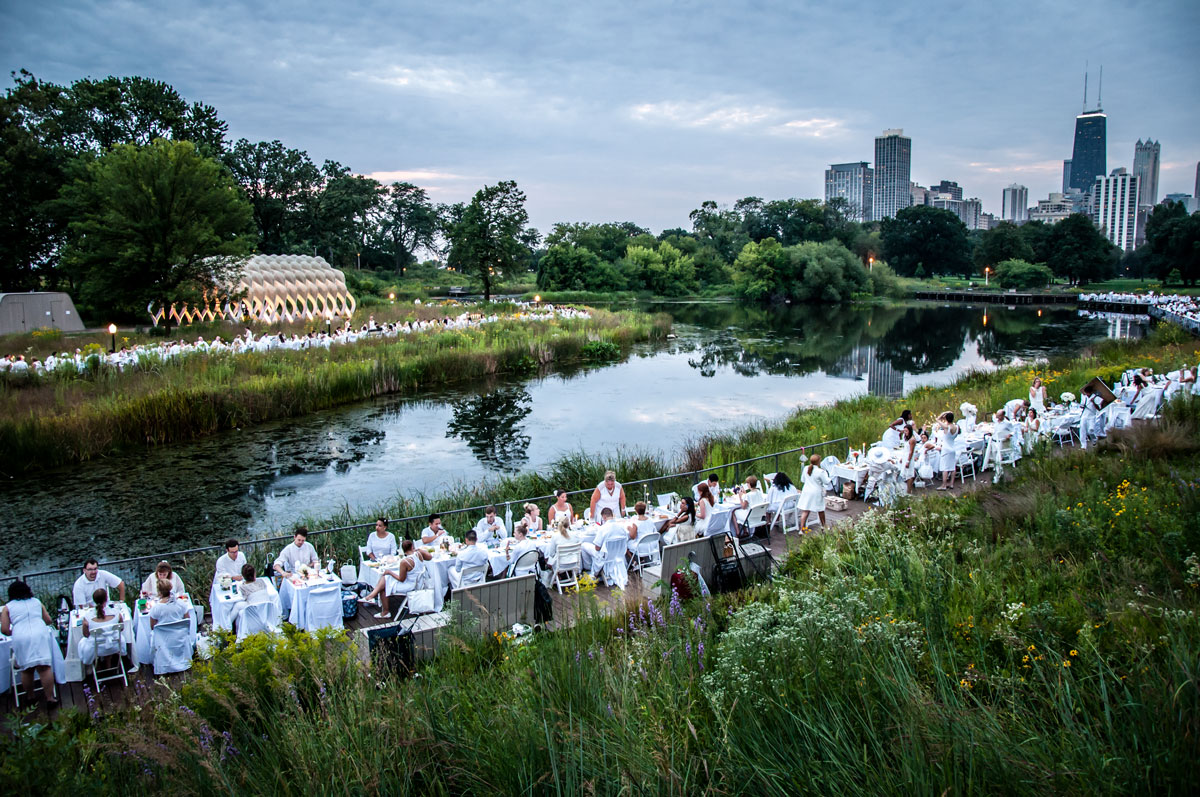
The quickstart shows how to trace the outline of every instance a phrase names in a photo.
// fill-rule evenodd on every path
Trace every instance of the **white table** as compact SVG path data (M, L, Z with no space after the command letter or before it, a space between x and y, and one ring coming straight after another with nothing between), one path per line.
M224 590L219 588L218 582L214 580L210 593L210 602L213 619L213 627L225 630L233 630L232 618L236 606L246 602L239 583L238 593L234 596L232 589ZM277 625L282 615L282 610L279 592L275 587L270 578L259 578L265 585L266 598L258 598L255 602L262 602L270 604L273 608L269 618L272 625Z
M308 599L311 588L315 586L333 583L340 585L340 580L331 574L323 573L316 573L305 578L295 574L289 574L282 579L279 591L279 596L281 603L281 615L286 614L287 621L299 628L305 628L305 618Z
M85 607L71 611L69 622L67 650L65 657L67 680L71 682L83 681L82 665L79 653L79 644L82 637L82 622L84 618L91 620L95 618L95 607ZM135 641L134 624L131 620L131 611L127 605L121 602L112 602L108 606L123 624L122 642L126 644L132 662L135 666L149 659L139 658Z
M145 611L136 612L133 653L135 661L141 663L149 663L153 661L151 646L151 634L149 610L156 601L152 600L147 602ZM194 646L197 635L197 620L190 596L184 595L182 602L185 607L189 609L189 629L191 642Z

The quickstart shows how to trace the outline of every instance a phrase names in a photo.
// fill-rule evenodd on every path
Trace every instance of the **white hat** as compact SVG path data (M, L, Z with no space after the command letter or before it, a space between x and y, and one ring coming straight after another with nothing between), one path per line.
M868 461L872 463L881 464L890 460L890 452L885 448L881 446L877 446L870 449L867 454Z

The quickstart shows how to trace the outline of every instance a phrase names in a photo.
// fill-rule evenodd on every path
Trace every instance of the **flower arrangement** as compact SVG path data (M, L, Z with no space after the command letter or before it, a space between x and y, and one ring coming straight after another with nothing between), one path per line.
M1072 403L1076 400L1076 396L1070 392L1064 392L1060 395L1060 399L1063 403L1068 404Z

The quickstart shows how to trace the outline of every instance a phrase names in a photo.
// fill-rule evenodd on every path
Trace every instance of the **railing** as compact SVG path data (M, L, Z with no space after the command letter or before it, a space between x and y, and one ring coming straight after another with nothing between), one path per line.
M742 483L744 475L762 471L749 466L768 461L773 472L792 468L798 473L806 455L825 447L848 444L844 437L711 467L636 480L623 483L628 507L644 498L653 506L657 494L671 492L689 494L702 475L716 473L722 484ZM125 583L128 596L136 594L146 576L153 572L159 561L169 561L191 592L202 603L206 602L217 558L225 552L223 546L219 544L154 555L125 558L100 563L100 567L120 577ZM373 521L309 532L307 539L317 550L323 563L332 557L339 563L353 563L357 568L357 549L365 540L365 532L375 527ZM0 577L0 591L17 578L27 581L35 594L45 601L61 595L70 596L74 582L81 575L82 561L77 566ZM266 571L281 548L293 541L293 534L240 541L240 549L260 573ZM439 511L445 526L458 537L474 525L488 504ZM389 519L389 528L400 538L416 539L429 520L427 515ZM496 504L502 514L515 507L514 520L522 515L521 504L553 501L554 495L543 495ZM583 495L589 503L593 487L568 492L568 500ZM582 515L581 505L574 508Z

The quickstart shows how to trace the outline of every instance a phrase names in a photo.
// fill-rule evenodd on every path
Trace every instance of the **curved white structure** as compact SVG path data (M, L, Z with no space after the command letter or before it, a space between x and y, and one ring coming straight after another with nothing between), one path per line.
M302 255L256 255L247 259L240 282L229 294L241 297L233 300L205 292L203 307L175 306L155 309L151 304L147 309L155 326L166 317L178 325L220 318L235 321L247 318L262 322L309 320L352 316L357 303L346 287L344 273L330 266L324 258Z

